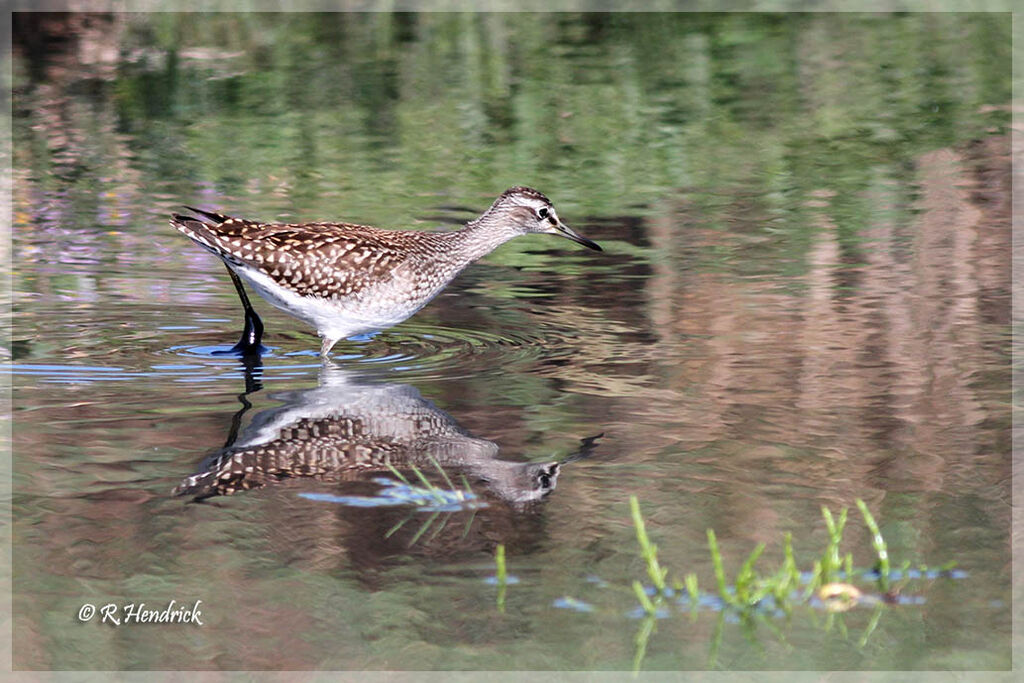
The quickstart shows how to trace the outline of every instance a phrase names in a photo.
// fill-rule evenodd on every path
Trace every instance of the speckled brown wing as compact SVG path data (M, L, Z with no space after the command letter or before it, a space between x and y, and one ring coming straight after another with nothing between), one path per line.
M374 429L374 416L364 417L337 415L322 417L304 417L282 427L273 440L249 446L229 448L208 462L199 473L187 477L174 491L174 495L229 495L237 491L263 487L269 483L291 478L312 477L325 481L348 481L360 479L367 471L387 471L390 463L399 468L414 466L425 468L453 464L444 457L446 452L454 452L456 463L474 453L474 444L493 444L478 440L463 431L448 415L434 409L419 409L413 405L411 411L397 413L390 418L403 427L398 434L377 433ZM446 444L456 444L455 448L445 449Z
M175 214L172 223L177 229L231 264L259 269L279 284L303 296L319 296L327 298L347 297L370 284L384 281L409 253L398 247L402 233L393 233L362 225L341 223L269 224L192 209L206 220ZM389 235L389 240L382 239L381 233Z
M270 483L286 479L308 477L326 481L349 481L359 479L365 471L385 470L388 460L408 447L394 441L367 434L361 420L343 417L305 418L282 429L278 438L268 443L231 450L220 455L199 473L188 477L174 489L174 495L195 495L202 497L217 495L230 495L238 491L260 488Z
M303 296L319 296L327 298L345 298L371 284L378 284L387 280L389 275L408 255L407 251L396 248L394 240L385 243L376 233L383 232L366 226L338 223L316 223L298 226L292 225L268 225L252 242L254 247L252 257L260 267L278 283Z

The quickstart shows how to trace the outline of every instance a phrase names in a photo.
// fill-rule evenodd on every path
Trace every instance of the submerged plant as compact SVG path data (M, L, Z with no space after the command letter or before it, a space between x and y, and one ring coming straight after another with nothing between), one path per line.
M384 477L377 477L372 480L383 488L376 495L370 496L337 495L322 493L299 493L301 497L313 500L337 503L358 507L414 506L418 511L439 512L451 512L476 509L487 505L471 489L463 476L463 488L456 487L441 466L431 457L431 461L447 484L447 488L442 488L431 483L419 468L412 464L411 469L419 483L413 483L392 465L388 462L387 467L398 481Z
M838 522L834 519L830 510L822 505L821 510L829 536L829 542L820 560L821 567L820 578L823 583L828 583L834 580L841 567L840 550L840 545L847 520L847 508L840 509Z
M386 463L389 471L405 485L410 493L415 494L410 498L413 504L429 507L446 507L457 506L461 503L474 501L474 505L468 505L463 507L477 507L481 504L463 476L464 489L457 488L437 461L432 456L430 460L448 486L445 490L430 482L418 467L411 465L411 469L421 485L411 484L408 479L390 463Z
M507 587L507 580L508 578L505 560L505 548L504 544L498 544L496 550L495 558L496 566L496 579L498 586L497 606L500 613L505 613L505 599Z
M665 579L667 574L667 569L663 569L658 562L657 553L657 546L651 542L646 532L646 526L640 511L638 498L634 495L630 497L630 510L642 556L645 562L648 575L659 594L664 595L666 591Z
M299 496L312 500L341 504L356 507L410 507L410 513L386 532L383 537L390 538L419 513L430 512L430 516L423 521L407 545L412 547L433 527L433 533L426 537L428 541L437 536L446 526L448 521L453 514L467 511L471 512L462 535L467 534L478 509L487 506L472 490L464 476L462 478L463 488L456 487L445 471L433 457L429 459L443 479L448 488L439 487L431 482L417 466L411 464L411 469L418 483L414 483L388 462L387 468L395 478L378 477L371 480L382 487L374 496L338 495L323 493L298 493Z
M856 499L856 503L868 527L872 534L872 545L875 550L878 557L877 569L879 574L879 585L884 590L888 590L888 584L890 573L890 567L887 546L885 541L874 518L868 509L866 505L861 499Z
M794 607L802 605L827 611L824 629L838 628L844 636L847 630L841 613L861 605L873 605L874 611L859 640L862 647L875 629L887 604L901 601L897 596L902 585L892 586L893 581L905 582L915 578L957 577L948 564L938 571L924 567L910 571L908 562L898 570L891 569L887 546L876 521L862 500L855 500L870 534L877 561L871 569L854 569L852 553L842 551L842 541L847 528L848 510L843 508L835 515L826 507L822 506L822 516L828 535L826 547L813 560L808 570L800 571L793 551L792 534L787 532L782 539L782 560L777 568L762 575L756 567L766 547L763 543L756 545L730 581L714 529L706 531L716 590L709 594L700 594L697 573L687 573L682 580L669 581L669 569L660 563L657 545L650 539L637 496L631 496L628 502L640 553L650 585L634 579L629 587L639 606L638 614L643 620L635 637L634 671L639 671L650 637L656 630L656 619L670 616L672 604L687 608L695 618L701 606L720 612L711 649L715 658L726 611L736 615L750 638L757 623L771 626L769 619L774 615L790 615ZM873 593L855 586L854 581L873 582L879 592ZM582 604L570 598L563 598L559 606Z

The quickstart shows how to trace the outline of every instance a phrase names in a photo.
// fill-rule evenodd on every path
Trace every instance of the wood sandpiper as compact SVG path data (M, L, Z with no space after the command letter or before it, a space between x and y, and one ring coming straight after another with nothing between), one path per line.
M514 237L531 233L557 234L600 252L602 247L562 223L548 197L528 187L512 187L500 195L486 212L459 230L446 232L384 230L368 226L344 223L272 224L226 216L218 213L185 207L200 217L172 214L171 225L224 261L246 313L242 337L231 351L244 353L258 350L264 327L246 295L242 280L275 306L315 327L322 341L320 354L325 357L338 340L394 326L412 316L443 290L464 268Z
M555 488L561 465L587 456L595 439L585 440L579 452L561 461L525 462L501 459L496 442L474 436L410 385L365 381L334 364L324 364L317 387L270 395L283 405L258 412L237 432L243 414L253 406L248 400L232 421L233 429L225 447L203 461L197 474L188 477L174 490L175 495L191 495L199 499L253 489L291 479L312 477L324 483L358 480L369 474L386 474L391 467L406 471L417 468L428 474L442 468L455 477L456 473L468 475L475 488L519 508L541 499Z

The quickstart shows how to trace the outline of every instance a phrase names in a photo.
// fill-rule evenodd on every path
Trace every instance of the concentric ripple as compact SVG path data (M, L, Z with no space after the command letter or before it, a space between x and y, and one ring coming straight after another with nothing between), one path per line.
M172 335L171 345L161 345L155 335L106 351L108 363L79 365L68 360L14 362L3 367L13 375L35 375L38 382L75 384L159 378L163 381L205 383L232 381L247 372L260 381L315 376L322 366L316 337L306 334L271 334L264 341L264 352L257 361L243 359L232 351L234 331L192 327L161 331ZM339 342L331 352L331 361L337 365L378 374L395 373L410 379L454 379L529 370L536 365L553 363L574 354L577 342L558 328L541 325L532 329L504 329L498 332L414 323L407 323L385 331Z
M510 366L519 367L547 359L570 355L572 349L556 336L543 336L520 331L498 333L419 324L407 324L397 328L362 337L339 342L332 351L331 360L337 364L424 378L455 378L507 370ZM313 337L268 344L262 359L263 368L272 367L280 371L319 368L320 361ZM223 345L175 346L167 351L192 358L200 357L227 363L233 356L224 354L232 348L230 344Z
M565 354L569 351L554 339L522 332L504 331L500 334L485 331L413 324L380 333L366 341L346 343L337 347L342 356L337 361L344 360L358 364L369 364L419 376L435 376L456 377L479 374L513 366L527 365L547 356Z

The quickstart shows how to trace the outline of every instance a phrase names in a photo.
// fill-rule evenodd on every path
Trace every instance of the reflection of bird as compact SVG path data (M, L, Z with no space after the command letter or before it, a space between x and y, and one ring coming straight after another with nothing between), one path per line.
M309 476L323 481L355 480L369 472L387 472L389 464L399 470L415 467L425 472L434 472L435 463L451 473L463 473L481 483L488 494L518 506L538 499L554 488L559 471L559 462L527 463L499 460L497 444L470 435L410 385L361 383L353 380L351 374L332 366L324 366L321 387L273 395L285 405L259 413L243 431L241 437L201 464L199 473L186 478L173 492L177 495L191 495L202 498L256 488L285 479Z
M267 224L190 208L201 219L174 213L170 224L225 261L246 312L246 329L235 350L244 351L258 348L263 328L244 291L242 279L275 306L314 326L322 339L321 354L325 356L339 339L396 325L420 310L467 266L514 237L530 233L548 233L561 235L597 251L600 246L581 236L561 222L548 198L531 188L513 187L501 194L484 214L456 232L393 231L342 223Z

